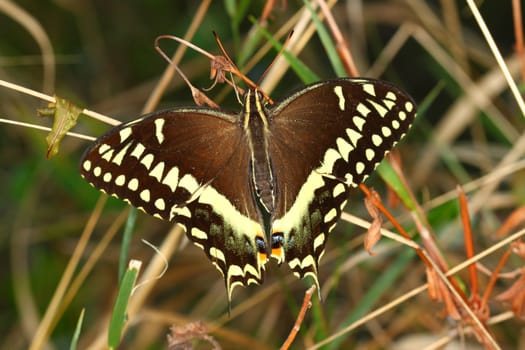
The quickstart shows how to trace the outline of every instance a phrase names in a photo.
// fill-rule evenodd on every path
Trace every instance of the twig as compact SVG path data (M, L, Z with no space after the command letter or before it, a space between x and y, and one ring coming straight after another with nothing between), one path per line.
M472 258L474 255L473 238L470 219L468 210L468 206L467 199L465 193L460 185L457 185L457 189L459 200L461 214L461 218L464 232L464 237L466 254L467 258ZM477 273L476 269L475 264L469 266L471 288L470 292L471 296L477 298L478 294L478 286Z
M516 42L515 47L516 52L521 62L522 80L525 79L525 51L523 33L523 25L521 4L521 0L512 0L513 14L514 26L515 38Z
M346 73L350 76L359 76L358 71L350 51L349 46L343 35L340 30L331 12L329 7L324 0L318 0L317 2L323 14L325 15L327 23L331 31L333 36L336 43L336 48L338 53L345 68Z
M289 349L289 348L296 336L299 331L300 327L302 323L307 310L311 307L311 298L317 286L312 285L305 293L302 306L295 323L286 340L283 344L280 349L285 350Z
M6 119L0 118L0 123L9 124L26 127L27 128L32 128L34 129L47 131L51 131L51 127L42 126L29 123L21 122L8 119ZM90 141L93 141L97 138L86 135L78 133L72 132L67 132L66 135Z
M515 99L515 100L518 105L523 116L525 117L525 102L514 80L511 75L507 66L490 32L474 1L472 0L467 0L467 3L473 15L476 20L485 39L491 50L493 55L498 63L499 66Z
M0 86L2 86L40 99L52 103L56 102L54 97L39 92L16 84L5 81L0 79ZM120 124L120 121L92 111L83 108L82 114L84 114L108 124L112 125L116 125Z
M147 113L153 111L158 104L162 95L175 73L175 69L172 65L166 66L166 68L158 83L150 95L143 108L142 112ZM201 2L197 12L192 17L192 21L184 37L185 40L191 40L197 30L200 26L211 3L211 0L206 0ZM185 46L180 46L174 54L171 60L177 64L178 64L182 58L186 48Z

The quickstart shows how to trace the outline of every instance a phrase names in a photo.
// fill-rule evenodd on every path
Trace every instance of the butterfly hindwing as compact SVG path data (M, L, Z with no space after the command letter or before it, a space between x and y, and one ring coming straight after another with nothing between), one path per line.
M367 79L338 79L312 84L291 95L269 111L272 122L270 129L272 137L270 147L273 167L276 171L277 187L281 191L274 222L272 243L274 248L279 241L283 250L274 249L279 260L287 262L297 276L311 275L317 283L317 266L322 255L328 234L334 227L346 203L349 189L364 181L398 140L407 132L415 116L415 104L408 95L386 82Z

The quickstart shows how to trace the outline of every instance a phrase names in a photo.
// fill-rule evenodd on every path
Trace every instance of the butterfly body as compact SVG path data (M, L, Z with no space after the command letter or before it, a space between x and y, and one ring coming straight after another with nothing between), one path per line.
M135 121L117 126L101 137L86 151L80 167L82 176L95 187L124 200L154 216L181 224L192 241L204 250L208 257L224 276L229 297L236 286L263 282L265 264L270 256L287 263L298 277L312 276L317 284L317 269L329 233L337 222L346 203L349 190L363 181L374 169L384 156L407 131L415 116L415 105L407 94L387 83L378 80L341 78L312 84L301 89L274 105L267 105L256 88L246 91L242 111L237 115L207 108L178 108L153 113Z

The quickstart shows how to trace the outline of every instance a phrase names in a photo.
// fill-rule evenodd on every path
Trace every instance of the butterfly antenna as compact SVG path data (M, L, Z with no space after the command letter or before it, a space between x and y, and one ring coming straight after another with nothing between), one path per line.
M293 34L293 29L289 34L286 40L282 46L279 52L274 58L272 62L270 64L261 75L257 81L257 85L260 85L260 83L264 78L266 76L270 69L281 55L283 55L283 53L285 49L288 45L291 38Z

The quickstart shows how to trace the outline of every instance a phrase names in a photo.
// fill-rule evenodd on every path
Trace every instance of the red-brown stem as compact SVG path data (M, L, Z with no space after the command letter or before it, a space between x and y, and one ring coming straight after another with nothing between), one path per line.
M522 74L522 79L525 79L525 54L523 32L523 24L521 12L521 0L513 0L512 3L513 11L514 29L515 33L516 43L515 49L521 62Z
M461 186L457 185L457 189L460 208L460 214L462 222L464 233L464 240L467 260L471 258L475 255L473 244L473 238L468 208L468 204L466 196ZM469 266L469 270L471 287L470 290L471 294L471 298L476 298L478 295L478 286L477 271L474 263Z
M280 350L287 350L290 346L294 340L299 331L301 325L305 316L307 309L311 307L311 298L317 286L312 285L305 293L302 306L295 323L286 340L281 347Z
M412 238L403 228L398 222L382 204L380 200L379 201L373 196L371 192L365 184L360 184L359 187L371 201L386 217L393 225L400 234L407 239L412 240ZM415 250L419 257L424 261L426 265L430 267L432 265L428 261L424 254L422 253L420 248L415 249Z
M504 254L498 263L498 264L493 272L489 281L482 299L481 304L483 307L487 307L488 301L489 298L495 284L499 276L499 273L512 253L511 248L504 253Z

